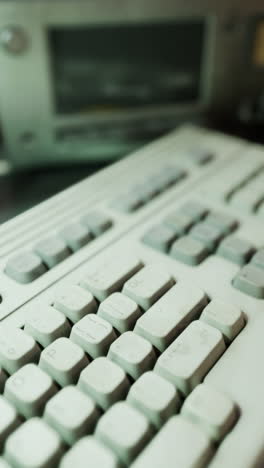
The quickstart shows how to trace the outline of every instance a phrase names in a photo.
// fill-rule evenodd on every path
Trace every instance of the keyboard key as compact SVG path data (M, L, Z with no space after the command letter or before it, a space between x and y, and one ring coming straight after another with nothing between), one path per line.
M87 468L87 460L89 460L89 468L121 468L121 465L114 453L98 440L91 436L88 436L83 438L74 445L64 456L60 465L60 468Z
M179 210L181 212L185 215L190 217L193 221L195 223L199 221L205 217L208 214L209 210L198 202L190 201L182 205Z
M260 268L264 269L264 249L259 249L252 258L250 263L257 267Z
M78 387L87 394L91 396L98 406L105 410L107 409L119 400L125 399L126 396L129 389L129 382L124 371L117 365L115 363L104 357L100 357L91 362L81 373L78 383Z
M133 192L125 194L121 194L118 199L115 200L112 205L113 208L126 214L129 214L134 212L140 208L144 203L142 199L140 198L140 194L136 193Z
M204 165L210 162L214 159L214 153L210 150L195 148L194 149L187 152L187 156L197 165Z
M101 264L89 270L81 282L81 286L88 290L98 299L102 301L108 297L112 293L121 289L125 281L142 268L142 263L134 257L125 257L121 256Z
M77 222L68 225L63 228L60 233L61 237L65 240L66 244L70 247L70 249L74 252L78 250L87 244L92 239L92 235L88 228L83 225L84 224L78 223Z
M79 389L74 386L67 386L58 392L54 397L50 399L46 406L44 416L45 421L54 429L55 429L67 444L72 445L83 436L92 432L99 416L99 414L92 399L88 396L82 393Z
M131 468L177 468L204 468L212 455L212 449L208 437L196 426L181 416L174 416L168 421L145 449L139 456Z
M251 243L233 235L228 237L221 242L217 251L217 254L232 262L242 266L246 263L255 252L255 248Z
M112 227L113 223L112 219L106 214L98 211L99 212L93 212L89 213L83 217L82 216L81 222L89 228L89 229L95 237L99 236Z
M34 250L40 257L45 264L50 268L54 267L56 265L68 257L71 253L67 245L64 240L58 237L54 236L43 240L39 242L39 243L35 245Z
M150 341L159 351L163 352L167 347L182 331L192 320L198 317L207 303L207 298L203 291L196 287L184 282L179 282L174 286L147 311L138 320L135 327L135 332Z
M141 312L136 302L131 299L123 294L118 292L111 295L100 304L98 311L98 315L106 320L111 323L113 327L117 329L121 333L127 331L133 328L136 321L141 315Z
M200 319L210 325L218 329L222 333L227 344L231 342L243 328L245 324L244 316L239 308L233 305L216 300L212 300L205 308L202 313Z
M69 323L64 315L53 307L47 305L42 308L38 308L37 312L30 315L26 320L24 329L26 333L30 335L39 343L44 347L45 347L52 343L56 339L62 336L69 336L70 332L70 327Z
M76 383L82 369L88 365L89 361L83 350L69 339L63 337L58 339L42 351L39 364L41 368L45 371L62 387L68 385Z
M183 179L187 174L186 170L178 166L165 166L165 168L161 169L159 172L164 178L167 182L167 186L169 187L169 186L173 185Z
M57 390L51 378L35 364L27 364L11 376L7 381L5 387L4 395L16 408L18 412L26 418L41 415L45 405L49 398L54 395Z
M61 441L57 433L40 418L33 418L27 421L12 434L8 438L5 448L5 457L12 466L16 468L32 467L33 468L45 468L58 466L59 460L62 454L62 448Z
M262 173L261 176L261 180L257 181L256 179L248 182L245 187L240 187L240 189L230 197L230 201L229 202L232 207L237 210L249 213L256 212L264 199L264 188L263 190L264 182L264 178Z
M215 227L221 230L223 234L228 234L233 231L238 227L238 221L232 217L224 214L223 213L211 212L206 218L206 223Z
M188 265L193 266L197 265L203 261L209 254L208 249L199 241L193 238L188 235L181 238L175 241L172 246L170 253L171 257L175 258L175 259Z
M148 265L140 271L125 283L123 289L123 293L139 304L145 311L174 284L174 280L172 278L167 272L162 270L162 269L152 265Z
M140 200L142 200L143 204L147 203L152 200L155 196L159 194L159 190L156 186L154 182L150 179L136 185L134 187L135 192Z
M97 357L107 354L109 347L116 337L116 335L111 324L99 316L95 314L88 314L73 326L70 336L70 339L77 344L87 353L94 359Z
M139 412L125 402L119 402L114 405L102 416L97 425L96 430L96 436L111 449L125 464L129 464L148 442L152 435L151 429L147 419Z
M219 442L230 430L234 424L237 418L237 412L234 403L224 394L219 392L206 384L199 384L193 391L184 402L182 409L182 414L190 419L194 423L199 425L212 440Z
M165 253L168 251L173 242L177 237L173 229L168 226L160 224L160 225L155 226L144 235L142 239L143 243L153 248Z
M55 296L53 307L60 311L74 323L75 323L88 314L96 312L97 306L96 302L94 298L90 292L78 286L73 285L63 289L60 289Z
M32 252L24 252L10 258L7 263L5 269L5 273L11 278L20 283L24 284L32 282L47 271L39 256Z
M17 413L14 407L1 395L0 396L0 416L1 414L0 421L0 449L2 450L4 444L8 436L17 428L20 423ZM0 464L0 468L1 468L1 462Z
M246 294L260 299L264 299L264 270L250 264L243 267L238 273L233 280L233 286Z
M193 321L182 333L167 349L158 359L154 370L160 375L173 383L184 395L188 395L201 381L225 350L225 345L222 334L216 329L206 324L199 321Z
M172 213L163 220L164 224L170 226L168 227L172 228L177 237L185 234L193 224L193 219L189 216L184 214L179 211L175 211L177 212Z
M160 193L164 191L170 187L171 186L178 182L186 176L186 171L183 169L179 167L173 166L167 166L163 168L160 168L158 173L154 174L150 179Z
M152 345L148 341L132 332L129 331L122 334L110 347L108 354L109 359L122 367L126 373L136 380L141 374L153 368L156 358Z
M206 219L206 221L201 222L193 227L190 231L189 235L202 243L206 247L208 251L210 251L214 250L217 245L222 238L224 234L222 228L208 224Z
M139 411L144 414L157 429L159 429L169 417L176 413L180 405L180 398L178 393L172 384L153 372L149 371L140 376L138 380L132 385L127 397L127 401Z
M2 325L0 328L0 364L9 374L13 374L15 372L21 367L26 364L30 362L37 362L39 358L40 349L33 338L20 329Z

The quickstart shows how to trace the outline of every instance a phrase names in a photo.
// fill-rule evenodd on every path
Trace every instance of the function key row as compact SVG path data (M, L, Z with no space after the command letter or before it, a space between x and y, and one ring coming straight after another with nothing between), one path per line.
M155 173L148 177L144 182L137 184L130 188L129 192L121 194L112 204L113 208L124 213L128 214L136 211L150 202L154 198L163 193L168 189L179 182L187 176L186 170L176 166L167 166L155 174Z
M96 238L112 227L113 221L109 216L102 212L90 212L81 218L78 222L68 224L57 234L39 241L34 247L32 251L23 252L10 258L7 263L5 269L5 273L11 278L20 283L24 284L32 282L47 271L61 262L95 238Z

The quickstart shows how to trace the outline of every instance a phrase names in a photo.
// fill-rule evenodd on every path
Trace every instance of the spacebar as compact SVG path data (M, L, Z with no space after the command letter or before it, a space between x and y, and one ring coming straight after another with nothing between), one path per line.
M206 435L196 426L181 416L173 416L166 424L131 466L131 468L173 468L177 467L182 468L202 468L212 455L211 445Z

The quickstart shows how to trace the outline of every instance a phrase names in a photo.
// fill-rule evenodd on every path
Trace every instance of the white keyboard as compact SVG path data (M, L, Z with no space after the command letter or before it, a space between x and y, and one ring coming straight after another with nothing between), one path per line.
M231 137L191 126L185 126L10 221L0 226L0 468L89 468L203 468L263 468L264 464L264 247L264 152L262 147Z

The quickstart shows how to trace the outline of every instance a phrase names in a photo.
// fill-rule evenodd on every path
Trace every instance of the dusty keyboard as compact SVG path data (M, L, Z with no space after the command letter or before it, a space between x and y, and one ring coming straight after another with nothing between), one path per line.
M118 468L130 466L134 468L255 468L264 466L263 446L264 434L264 379L262 357L264 353L264 159L263 148L235 138L191 126L185 126L1 226L0 233L0 468L52 468Z

